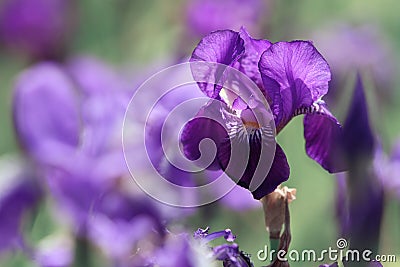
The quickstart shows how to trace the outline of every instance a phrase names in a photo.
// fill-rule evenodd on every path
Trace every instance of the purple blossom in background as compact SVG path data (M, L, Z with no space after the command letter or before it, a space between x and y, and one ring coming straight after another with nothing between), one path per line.
M59 206L57 212L64 222L71 223L75 231L83 234L87 233L87 223L90 218L94 203L100 200L103 195L113 190L117 192L124 182L123 176L127 175L127 171L120 141L120 134L124 113L131 94L120 84L118 79L112 79L113 75L111 69L106 76L105 66L94 60L86 59L78 59L70 63L68 68L52 63L43 63L33 66L22 74L17 81L14 100L14 121L18 136L22 146L39 166L52 195ZM83 65L87 66L86 70L71 71ZM100 76L95 76L97 70Z
M336 24L324 28L320 31L315 33L312 37L315 43L326 57L332 69L333 77L333 82L331 85L332 90L328 97L335 101L340 101L341 92L347 87L346 82L357 69L368 75L377 88L376 97L380 99L390 100L393 90L396 69L395 63L392 56L393 52L379 29L372 25L367 25L356 27L345 24Z
M147 198L143 196L139 197L134 197L115 191L103 195L94 205L89 219L88 234L90 239L101 248L105 255L117 262L128 262L136 246L140 240L151 240L156 244L161 242L165 237L165 226L157 207Z
M262 18L268 17L266 5L268 1L254 0L228 0L224 1L218 0L192 0L188 2L187 11L187 23L191 33L201 37L206 35L214 31L228 29L238 30L243 26L247 27L253 34L258 34L260 30L259 26Z
M240 33L228 30L214 32L203 38L192 54L191 61L215 62L239 69L255 82L268 101L273 113L278 134L293 117L300 114L306 114L304 121L304 132L307 154L330 172L337 172L344 169L343 163L337 161L339 153L336 149L342 137L342 129L335 117L329 112L326 105L321 99L328 91L328 83L330 79L330 71L327 63L310 42L303 41L281 42L273 44L266 40L252 39L245 30L241 29ZM200 156L198 145L203 138L212 138L218 147L217 157L209 168L225 170L229 163L231 147L230 142L223 142L229 139L224 127L209 119L200 118L209 112L216 114L221 114L221 121L225 120L227 125L238 120L243 121L244 129L236 129L228 134L240 143L243 131L249 132L250 157L245 171L242 177L234 177L242 187L248 188L259 161L264 162L260 155L261 143L269 141L262 128L255 119L254 111L262 114L266 111L262 107L251 110L244 103L240 105L241 99L237 96L223 95L227 93L222 88L199 83L200 90L209 97L220 101L212 101L201 109L196 117L187 124L182 132L181 139L185 155L192 160L197 160ZM289 167L284 152L280 146L276 144L275 155L270 171L261 184L253 193L254 198L259 199L271 192L289 177Z
M189 54L195 45L199 40L213 31L229 29L239 31L241 27L245 27L255 36L261 36L264 24L268 21L271 12L270 8L271 4L271 0L189 0L185 6L185 22L185 27L179 42L179 46L176 51L177 57L186 60L187 54Z
M186 267L207 266L213 266L211 259L208 259L207 251L200 247L193 241L187 233L183 233L181 234L171 235L165 240L165 244L156 251L154 255L155 259L154 261L157 266L173 267L178 266Z
M34 172L30 165L20 158L3 156L0 159L0 217L0 254L9 249L14 249L20 246L24 247L24 242L22 234L23 220L27 216L29 212L33 210L41 198L42 192L37 183Z
M361 250L368 249L376 253L378 248L380 230L383 211L384 199L383 189L381 181L377 177L377 173L372 167L372 162L375 151L375 138L369 123L368 108L361 77L362 76L358 75L356 81L354 92L350 106L343 129L344 134L343 150L349 164L349 171L347 174L345 183L341 179L338 190L345 191L337 196L343 198L337 200L342 235L350 239L350 244L351 248Z
M400 170L400 143L398 139L393 147L390 156L386 155L381 146L378 146L376 150L373 164L378 176L382 183L386 191L384 192L393 193L396 198L400 200L400 180L398 174Z
M358 73L356 80L353 95L344 125L343 142L344 152L349 162L353 163L353 167L357 168L356 164L362 164L362 161L372 159L375 149L375 138L370 125L368 107L363 84L360 76Z
M4 0L0 6L0 41L11 48L22 52L35 59L52 58L59 58L63 53L66 47L67 33L70 27L68 17L71 6L69 1L61 0Z

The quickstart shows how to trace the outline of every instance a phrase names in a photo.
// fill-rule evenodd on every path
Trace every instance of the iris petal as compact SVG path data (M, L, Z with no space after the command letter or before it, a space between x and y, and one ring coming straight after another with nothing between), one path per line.
M288 164L286 156L282 148L277 144L276 145L275 152L275 156L272 165L268 174L266 178L262 184L252 193L255 199L259 199L272 192L282 183L288 180L290 172L290 168Z
M240 36L244 41L245 52L239 61L240 63L239 70L245 74L256 83L258 87L262 89L263 87L261 76L258 66L258 63L263 52L267 50L271 46L271 42L267 40L259 39L255 39L251 38L249 34L243 26L240 31Z
M193 52L190 61L193 62L201 61L208 62L217 63L229 66L233 66L238 60L244 52L244 41L240 38L239 33L229 30L224 30L222 31L215 31L203 38ZM193 64L192 69L193 75L203 93L212 98L218 98L219 92L222 89L218 86L215 86L212 82L218 84L224 70L223 66L214 67L215 65L210 66L209 70L205 70L202 64L197 71ZM209 81L209 83L203 82L205 81Z
M341 144L343 136L343 129L337 120L328 110L325 104L321 104L319 107L319 112L317 113L306 114L304 118L304 132L306 151L307 155L317 162L325 169L331 173L346 171L346 165L343 158L340 144Z
M369 123L367 101L365 96L364 89L360 75L357 75L356 83L352 99L346 120L344 124L344 149L349 160L356 161L368 157L372 157L374 153L375 139Z
M222 168L230 178L237 182L241 186L251 191L255 199L259 199L275 190L277 186L288 179L289 175L289 167L284 153L278 144L275 147L274 136L265 129L259 129L252 133L248 134L244 133L245 129L238 129L235 136L230 132L231 139L223 143L218 151L218 158ZM236 153L230 144L235 144L240 153ZM272 162L272 166L268 166L267 162ZM262 149L266 149L266 152L262 152ZM245 168L243 168L243 161L245 164ZM247 151L243 150L247 147ZM235 153L235 157L231 156ZM275 148L275 154L273 152Z
M36 154L40 157L42 153L46 154L49 151L43 151L45 147L60 147L64 146L77 147L79 142L80 122L77 97L74 93L74 87L60 67L54 64L48 63L43 63L33 67L22 74L17 82L14 103L14 123L18 134L25 148L30 152Z
M219 101L212 101L202 107L198 114L191 120L186 124L182 131L181 136L181 142L183 146L183 151L186 157L191 160L198 160L201 156L201 151L199 150L200 142L204 139L212 139L215 144L218 148L221 143L228 138L226 131L219 121L222 120L222 115L220 110L225 104ZM220 169L219 164L215 157L214 160L208 168L216 170ZM216 116L220 116L220 120L213 120Z
M290 119L294 111L301 106L309 105L320 98L328 92L328 83L331 78L329 66L325 60L311 43L307 41L294 41L290 42L279 42L274 44L261 55L259 66L264 86L268 94L271 98L273 107L283 106L279 111L284 114L274 114L282 119L276 123L282 128ZM279 93L281 97L276 97ZM276 101L281 101L281 103L276 103Z

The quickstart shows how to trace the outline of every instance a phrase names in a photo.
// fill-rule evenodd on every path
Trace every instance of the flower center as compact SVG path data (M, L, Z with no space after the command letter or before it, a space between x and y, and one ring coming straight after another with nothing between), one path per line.
M261 128L261 126L254 113L249 107L247 103L241 99L238 95L224 88L220 91L220 96L222 99L228 106L232 111L232 113L240 119L245 127L245 128L251 132L253 132L253 130L256 130Z
M247 108L247 109L241 111L240 113L240 117L242 121L246 128L254 129L258 129L261 128L261 127L256 118L254 114L251 110L252 109Z

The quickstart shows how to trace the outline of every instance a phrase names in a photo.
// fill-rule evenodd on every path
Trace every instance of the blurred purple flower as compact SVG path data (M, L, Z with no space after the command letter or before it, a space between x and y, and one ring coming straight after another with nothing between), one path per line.
M194 267L203 264L206 266L207 262L206 257L197 259L195 258L199 256L195 252L192 245L189 240L187 235L183 234L174 236L170 236L166 241L164 245L158 249L155 253L155 258L156 266L171 267L179 266L186 267ZM200 260L201 264L198 264Z
M346 155L348 161L354 164L366 160L372 159L375 149L375 138L370 125L367 102L362 81L360 76L358 73L356 80L355 86L352 98L345 122L344 124L343 137L344 154Z
M39 162L45 162L49 160L58 160L55 158L77 148L79 142L79 135L81 128L79 114L79 100L72 81L68 77L58 65L50 63L41 63L27 70L20 75L16 84L16 88L14 96L14 123L19 140L24 148ZM59 150L56 154L53 150Z
M122 148L120 144L120 131L122 127L124 113L132 92L125 90L125 84L104 64L95 59L85 58L72 59L66 67L52 63L40 63L21 74L17 81L14 99L14 123L22 146L41 163L54 164L60 164L74 156L85 157L95 160L99 163L106 158L114 163L113 156L123 160ZM63 155L65 158L55 158L57 154ZM54 152L60 150L58 154Z
M398 174L400 170L400 142L399 139L393 147L390 156L386 155L382 148L379 145L375 154L374 163L374 168L377 172L378 177L382 182L386 192L390 192L394 194L396 198L400 199L400 179L398 179Z
M22 235L23 219L26 218L28 212L35 208L43 194L37 183L33 168L21 159L14 157L7 157L3 156L0 160L0 170L1 172L0 187L0 253L1 253L10 248L15 248L24 242Z
M375 26L367 25L356 27L344 24L339 24L326 27L312 36L313 39L327 59L331 66L334 79L331 85L332 90L328 97L334 101L338 101L343 89L347 88L346 83L350 74L354 73L356 69L360 70L371 78L377 88L379 88L379 94L376 90L376 97L380 99L382 98L389 100L393 90L395 75L395 63L392 56L392 50L379 30Z
M372 162L375 151L374 150L376 141L369 123L368 109L361 78L358 74L353 95L353 96L345 123L343 129L344 134L343 150L349 166L349 171L347 174L347 181L339 180L339 190L344 192L336 196L343 198L337 200L342 235L350 239L351 247L359 250L368 249L377 252L383 208L384 197L382 183L377 178L376 170L372 168Z
M151 240L155 244L160 244L165 237L165 226L157 208L148 198L143 197L134 197L114 191L104 194L93 206L89 220L88 234L90 239L101 248L104 254L115 261L128 261L134 250L140 240Z
M217 0L192 0L188 2L187 11L187 23L190 30L190 33L202 37L213 31L219 30L230 29L239 30L243 25L256 35L260 32L259 26L262 18L268 16L266 6L267 2L259 0L229 0L225 1Z
M70 26L68 19L68 10L71 6L69 1L61 0L5 0L0 7L0 40L13 49L15 49L27 54L35 59L52 58L58 58L63 54L65 47L65 42L67 39L67 32Z
M121 177L127 173L120 138L120 131L126 106L130 98L130 93L123 90L116 80L107 79L105 75L96 77L88 75L85 71L73 73L63 66L52 63L42 63L32 67L23 73L17 81L14 99L14 122L19 140L23 147L38 164L45 175L50 191L71 217L78 230L85 226L89 211L93 203L100 195L116 185ZM91 71L105 67L94 61L89 60L85 63L92 66ZM91 87L90 79L98 80L104 78L102 82L97 83L98 89ZM77 74L91 78L77 78Z
M272 44L268 41L252 39L245 30L241 29L240 33L228 30L214 32L203 38L192 54L191 61L215 62L237 68L251 78L257 85L270 104L278 134L295 115L305 114L304 123L304 132L307 154L330 172L338 172L344 168L337 160L338 152L336 148L341 139L342 130L338 121L328 110L325 103L321 99L328 91L328 83L330 79L330 71L327 63L310 42L301 41L283 42ZM249 138L250 152L247 167L242 177L230 177L239 180L238 185L248 188L258 163L266 159L260 159L261 145L270 141L264 133L265 129L259 125L252 111L262 114L267 111L260 105L251 111L246 105L240 104L240 96L223 97L224 91L221 87L199 83L200 90L209 97L218 101L211 101L201 109L195 118L188 122L182 132L181 139L185 155L192 160L197 160L200 156L198 145L203 138L212 138L218 147L217 157L209 168L225 170L229 163L231 147L230 142L223 142L229 139L224 127L209 119L203 117L209 113L220 114L221 121L225 120L227 125L241 121L244 125L243 130L239 127L228 135L236 137L235 141L242 142L241 137ZM252 192L254 198L259 199L271 192L280 184L289 178L289 167L284 152L280 146L276 144L275 155L270 171L260 186Z

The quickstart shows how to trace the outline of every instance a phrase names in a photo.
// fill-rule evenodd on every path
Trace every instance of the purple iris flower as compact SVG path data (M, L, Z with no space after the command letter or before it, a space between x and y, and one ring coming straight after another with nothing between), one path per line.
M10 248L16 248L21 245L24 249L24 242L22 234L23 220L28 213L33 210L41 198L42 192L37 183L33 168L21 159L14 157L1 156L0 161L1 180L0 183L0 224L0 253L1 253Z
M329 172L335 172L342 171L345 167L343 163L338 161L340 151L336 148L342 137L342 129L338 121L329 111L322 98L328 91L328 86L331 76L328 64L316 49L310 41L277 42L273 44L266 40L252 39L243 27L240 32L228 30L214 32L203 38L195 49L191 58L192 62L202 61L219 63L238 69L249 77L257 86L267 100L272 111L277 133L281 131L293 117L304 113L304 133L307 154ZM215 143L218 150L216 159L208 168L225 170L229 164L231 145L225 141L231 138L243 141L243 136L247 136L250 148L250 155L246 169L241 177L231 177L239 181L239 185L248 189L258 163L266 160L260 157L261 144L270 140L264 128L257 123L254 112L262 114L267 111L261 106L251 110L237 95L228 95L221 86L211 86L199 83L200 90L209 97L218 101L212 101L201 109L195 118L188 122L182 132L181 139L185 155L192 160L197 160L200 156L198 145L203 138L211 138ZM251 192L254 198L259 199L273 191L280 184L289 178L289 166L284 152L277 143L275 150L275 155L269 172L259 187ZM235 129L228 134L222 126L203 116L210 112L221 117L221 121L225 120L228 127L233 121L242 121L243 128ZM242 133L247 130L248 135Z
M67 32L69 27L68 23L69 8L71 8L69 1L61 0L7 0L1 2L0 11L0 40L13 49L19 50L35 59L52 58L58 58L63 54Z
M360 74L357 77L353 96L345 123L343 129L344 132L343 151L349 166L349 170L345 177L341 177L338 190L345 191L337 196L342 198L337 200L342 236L349 238L351 247L361 250L368 249L376 253L378 247L381 221L383 212L384 198L383 187L381 182L377 177L377 173L372 167L372 161L374 156L376 143L375 138L370 126L369 120L367 103Z

